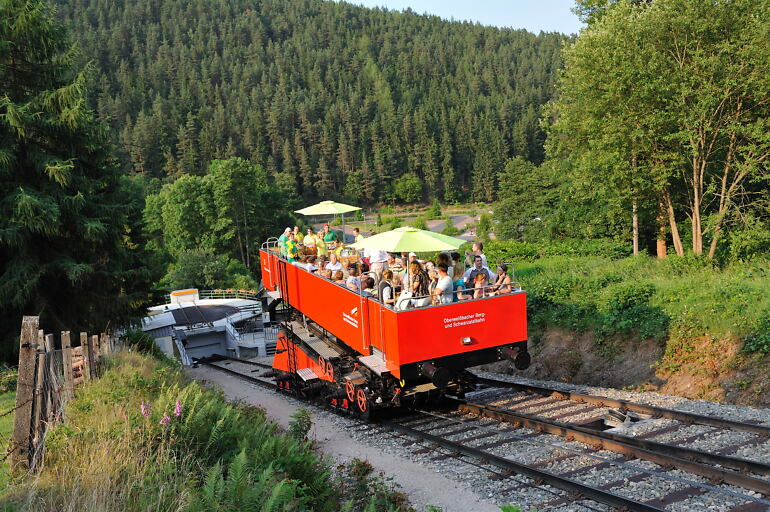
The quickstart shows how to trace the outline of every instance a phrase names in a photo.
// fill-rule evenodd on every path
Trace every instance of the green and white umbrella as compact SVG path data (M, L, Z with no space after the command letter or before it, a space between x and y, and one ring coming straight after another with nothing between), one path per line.
M360 210L362 208L329 200L327 200L295 211L297 213L307 216L330 215L340 214L342 218L342 242L344 243L345 234L344 213Z
M367 238L350 246L357 250L367 249L394 252L426 252L450 250L455 250L467 242L465 240L425 230L405 226L396 229L378 234Z

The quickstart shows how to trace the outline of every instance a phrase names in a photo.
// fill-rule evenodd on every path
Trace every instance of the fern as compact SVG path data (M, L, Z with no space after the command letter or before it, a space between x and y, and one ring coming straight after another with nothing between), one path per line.
M286 480L282 480L274 486L270 495L261 507L260 512L278 512L287 509L288 505L296 499L296 483Z

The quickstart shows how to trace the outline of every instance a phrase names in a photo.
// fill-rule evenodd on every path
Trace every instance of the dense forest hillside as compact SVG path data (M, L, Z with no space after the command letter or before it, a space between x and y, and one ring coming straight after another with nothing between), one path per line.
M536 163L542 162L544 135L539 127L540 107L551 98L565 36L554 33L535 35L524 30L506 30L393 11L365 9L345 3L314 0L187 0L176 2L59 0L60 15L67 20L82 49L83 58L96 67L91 96L94 109L114 127L123 168L151 176L175 178L184 174L203 174L211 159L239 156L264 166L282 188L308 199L346 196L366 202L394 198L394 181L406 173L415 173L423 183L423 198L446 200L495 200L497 172L511 155Z

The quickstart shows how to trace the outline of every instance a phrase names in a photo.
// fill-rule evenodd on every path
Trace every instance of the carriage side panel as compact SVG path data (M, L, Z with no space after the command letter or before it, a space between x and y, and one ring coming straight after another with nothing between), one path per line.
M293 264L278 259L278 274L281 280L286 279L286 283L281 288L284 300L330 332L356 351L365 354L369 353L364 337L363 324L363 310L366 305L366 300L348 289L313 274Z
M526 295L524 291L487 298L460 302L440 306L415 309L397 313L398 321L398 363L401 365L513 343L527 340Z

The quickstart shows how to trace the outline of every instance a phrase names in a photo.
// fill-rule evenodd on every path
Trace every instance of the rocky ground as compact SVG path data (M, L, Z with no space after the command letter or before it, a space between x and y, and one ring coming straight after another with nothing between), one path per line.
M415 454L415 445L405 445L403 439L375 428L369 429L354 421L251 384L209 368L189 369L191 377L221 388L228 398L265 408L270 416L286 427L297 408L304 407L312 411L314 425L311 435L317 442L320 449L337 461L347 461L355 457L366 459L387 477L392 477L418 510L425 510L429 506L437 507L445 512L462 511L499 511L499 506L510 504L520 505L524 511L536 505L539 511L552 510L605 510L594 503L569 503L543 507L549 500L559 502L551 489L528 485L516 476L502 481L489 479L489 473L449 458L437 460L433 452ZM693 412L770 425L770 409L720 404L714 402L693 400L652 392L634 392L612 388L584 386L516 377L516 381L592 394L596 394ZM671 482L661 480L659 489L653 481L639 484L640 497L660 495ZM685 511L703 510L704 500L679 503L674 509ZM618 478L620 469L616 468L605 475L595 475L598 480ZM487 376L504 380L514 378L510 376L480 372ZM631 461L643 468L647 462ZM761 449L770 451L770 441Z

